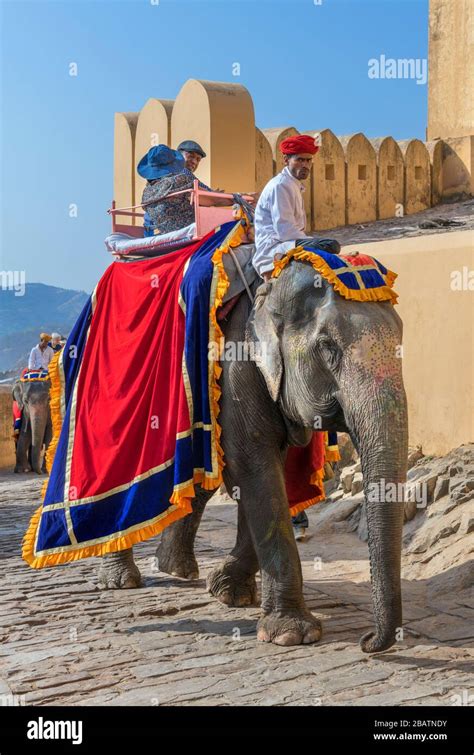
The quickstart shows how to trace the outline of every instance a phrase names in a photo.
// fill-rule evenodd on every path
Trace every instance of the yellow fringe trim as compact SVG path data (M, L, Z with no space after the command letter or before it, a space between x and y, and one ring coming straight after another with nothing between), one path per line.
M220 412L220 404L221 390L219 384L219 380L222 370L219 361L223 346L224 336L217 319L217 311L222 304L230 283L223 264L223 255L228 253L229 249L239 246L246 234L246 227L239 221L229 233L221 245L215 251L212 258L218 276L214 301L210 309L209 317L210 321L209 336L209 342L218 345L218 352L215 356L209 394L213 434L217 458L217 475L212 477L210 473L196 470L193 475L193 480L189 482L187 486L175 489L170 499L171 503L188 508L192 511L191 503L195 495L195 485L199 484L203 489L211 491L219 487L223 483L222 472L225 465L224 454L220 440L221 439L222 429L217 419ZM165 519L165 527L169 521Z
M94 556L102 556L106 554L127 549L137 543L150 538L158 534L171 523L182 518L192 511L190 503L188 508L179 508L169 513L164 519L141 528L138 530L108 542L83 547L76 550L38 556L34 555L36 531L39 526L42 510L41 506L34 512L27 532L24 537L22 555L25 561L33 568L37 569L54 566Z
M274 269L272 273L272 277L277 278L292 259L309 262L334 288L337 292L345 298L350 300L361 301L390 301L394 304L398 301L398 296L392 287L398 275L388 269L385 276L379 271L381 276L385 281L386 285L375 289L364 289L354 290L347 287L338 277L338 273L344 272L343 268L335 271L326 263L324 259L315 253L302 249L304 247L300 246L290 250L282 259L274 261Z
M217 356L213 366L210 395L211 413L218 464L217 476L213 477L199 470L194 471L193 480L183 487L174 490L169 501L177 508L156 522L108 542L86 546L70 551L40 556L35 555L35 543L42 510L41 506L35 511L23 540L22 558L33 568L40 568L74 561L84 558L103 555L127 549L137 543L157 535L171 523L180 519L192 512L191 502L195 496L195 485L200 484L205 490L214 490L222 484L222 470L224 466L224 454L220 441L222 431L217 419L220 411L219 402L221 391L218 381L222 371ZM246 227L239 222L230 232L222 244L213 254L212 261L217 268L218 277L215 300L210 309L210 327L209 338L211 342L218 343L221 350L223 343L223 333L217 320L217 310L222 305L223 299L230 283L224 268L222 257L229 249L240 245L246 233ZM51 381L50 400L53 434L46 461L48 472L51 470L59 439L63 420L61 413L61 395L63 387L60 375L59 358L61 351L50 362L50 377ZM44 501L49 478L43 486L42 497Z
M42 487L41 495L41 499L44 500L49 480L49 476L51 472L61 431L63 419L61 412L61 397L62 383L60 375L61 366L60 365L60 358L63 351L59 351L53 357L49 365L49 376L51 383L49 394L50 400L50 408L52 427L52 438L47 450L45 459L48 476Z
M324 449L325 451L325 462L337 462L341 459L338 447L338 445L328 445L329 434L325 430L325 441L324 439L325 445Z
M325 455L326 461L333 462L335 462L340 461L341 457L340 456L339 450L335 447L327 447L325 453Z

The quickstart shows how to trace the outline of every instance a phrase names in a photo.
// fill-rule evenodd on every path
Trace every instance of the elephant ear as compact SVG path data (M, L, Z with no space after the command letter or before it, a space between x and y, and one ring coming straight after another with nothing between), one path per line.
M255 361L265 381L272 400L276 402L279 398L283 371L283 362L275 320L265 303L267 295L270 289L270 284L264 284L258 289L254 307L248 323L247 338L254 346L253 352Z
M14 386L12 390L12 397L17 403L20 411L23 411L24 406L21 383L18 381Z

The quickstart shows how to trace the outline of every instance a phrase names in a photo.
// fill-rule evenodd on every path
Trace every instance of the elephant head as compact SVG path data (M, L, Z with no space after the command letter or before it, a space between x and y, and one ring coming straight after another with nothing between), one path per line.
M22 426L28 422L31 434L31 453L30 457L32 469L39 474L42 472L41 463L41 455L43 444L48 445L51 432L51 424L49 404L49 398L50 380L39 380L23 381L17 380L13 388L13 397L17 402L23 414ZM19 442L18 453L22 452L21 446Z
M407 452L407 407L402 377L401 358L402 322L390 302L352 302L342 297L305 262L293 261L274 279L258 289L256 303L248 325L248 338L253 341L256 360L272 398L278 405L284 417L292 424L309 429L348 432L360 453L366 503L373 602L376 630L361 638L361 647L366 652L380 651L392 646L402 622L400 574L403 515L403 484L406 478Z

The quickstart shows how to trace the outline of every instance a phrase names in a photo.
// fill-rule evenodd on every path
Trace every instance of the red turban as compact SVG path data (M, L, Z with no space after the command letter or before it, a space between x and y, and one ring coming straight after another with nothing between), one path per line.
M279 148L282 153L288 155L308 153L307 154L315 155L319 149L315 139L311 136L304 134L293 136L291 136L285 139L280 143Z

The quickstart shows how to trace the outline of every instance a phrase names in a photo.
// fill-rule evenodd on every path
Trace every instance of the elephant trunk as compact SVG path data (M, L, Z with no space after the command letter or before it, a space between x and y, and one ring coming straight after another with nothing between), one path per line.
M362 637L360 646L364 652L382 651L393 645L402 626L401 575L401 556L404 501L404 485L406 478L408 443L408 431L406 399L401 377L401 370L399 366L394 374L368 386L365 373L365 384L357 380L353 381L350 402L351 407L349 427L360 454L365 493L369 551L375 630Z
M31 439L32 437L31 454L31 465L34 472L41 474L41 454L44 441L47 419L47 406L39 405L30 405Z

